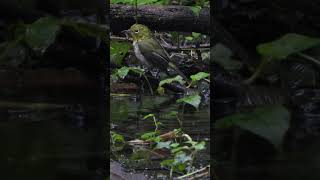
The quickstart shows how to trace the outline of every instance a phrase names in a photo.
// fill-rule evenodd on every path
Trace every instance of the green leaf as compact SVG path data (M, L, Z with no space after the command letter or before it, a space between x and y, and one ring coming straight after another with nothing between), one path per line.
M160 87L161 87L165 84L169 84L173 82L179 82L180 84L184 84L185 82L182 77L178 75L179 76L173 77L175 78L171 78L165 79L160 81L159 86Z
M111 132L112 143L116 144L117 143L125 143L125 140L123 136L112 131Z
M144 133L145 134L141 135L141 139L144 140L149 140L153 138L157 135L157 132L156 132L152 131L154 132L150 132Z
M192 41L194 38L191 36L186 36L185 39L189 41Z
M201 33L192 32L192 36L196 39L198 39L201 35Z
M187 155L186 153L181 151L182 152L179 152L175 155L174 160L174 164L178 164L188 162L186 161L190 161L192 160L191 156Z
M188 6L193 12L196 16L199 16L201 8L201 6Z
M170 147L171 141L167 141L165 142L158 142L156 146L156 149L162 149L163 148L170 149Z
M115 64L121 66L124 58L127 54L130 49L131 49L132 45L129 43L125 42L111 41L110 46L110 61Z
M195 82L201 80L210 76L210 74L204 72L200 72L194 75L191 75L190 77L193 82Z
M290 119L290 113L286 108L281 105L270 105L266 106L259 107L248 113L240 113L226 117L217 121L215 125L218 128L228 128L232 126L237 126L242 129L247 130L267 140L277 148L280 148L284 137L289 127Z
M117 70L117 75L122 79L126 77L130 69L127 67L123 67Z
M190 95L183 98L177 100L178 104L179 103L183 102L189 104L193 106L194 106L197 110L201 101L201 97L197 94L195 95Z
M174 159L166 159L168 160L164 160L160 163L161 167L172 167L173 165Z
M177 143L173 143L169 145L171 146L170 147L172 148L176 148L181 144Z
M202 141L200 142L195 145L194 146L195 150L201 150L205 149L205 143L206 142Z
M36 52L42 54L43 54L50 45L54 43L56 37L60 30L60 25L61 25L59 20L53 17L45 17L39 19L33 23L29 25L26 26L25 40L28 45Z
M257 46L257 50L262 56L280 60L283 59L287 58L288 56L305 50L311 48L320 44L320 39L292 33L289 33L274 41L267 43L261 44Z

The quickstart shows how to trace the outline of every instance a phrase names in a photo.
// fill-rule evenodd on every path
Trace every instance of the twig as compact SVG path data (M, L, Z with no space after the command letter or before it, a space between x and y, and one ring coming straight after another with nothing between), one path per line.
M182 176L177 177L177 179L182 179L187 178L194 175L195 174L202 172L209 168L209 172L210 170L210 165L209 165L205 167L195 171Z
M189 45L179 46L181 47L171 45L167 43L161 45L166 49L178 51L183 50L187 50L204 49L210 49L210 44L208 43L204 44L200 44L198 49L195 45ZM132 42L132 39L130 38L121 37L115 36L111 36L110 38L111 40L124 41Z

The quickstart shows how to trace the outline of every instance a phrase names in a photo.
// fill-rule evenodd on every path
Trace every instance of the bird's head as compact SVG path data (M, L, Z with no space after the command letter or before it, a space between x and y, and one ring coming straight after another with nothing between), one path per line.
M150 29L146 26L141 24L135 24L131 26L129 30L130 34L135 42L136 41L137 41L145 39L152 38L152 33Z

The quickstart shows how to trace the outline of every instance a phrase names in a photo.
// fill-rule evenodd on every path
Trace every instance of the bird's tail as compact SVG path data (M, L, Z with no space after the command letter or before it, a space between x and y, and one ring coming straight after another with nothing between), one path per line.
M185 74L179 70L179 69L176 65L171 62L169 62L169 67L176 71L180 76L188 82L189 82L189 80Z

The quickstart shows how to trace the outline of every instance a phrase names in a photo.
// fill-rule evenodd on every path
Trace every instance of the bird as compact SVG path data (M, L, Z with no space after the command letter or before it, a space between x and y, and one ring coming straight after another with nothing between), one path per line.
M170 68L174 70L177 73L184 79L187 81L189 81L185 74L182 72L180 70L171 60L168 54L164 48L163 48L150 29L146 26L142 24L133 24L130 28L129 30L124 30L132 37L133 41L133 47L135 55L139 61L143 64L148 68L155 68L155 67L167 73L167 69Z

